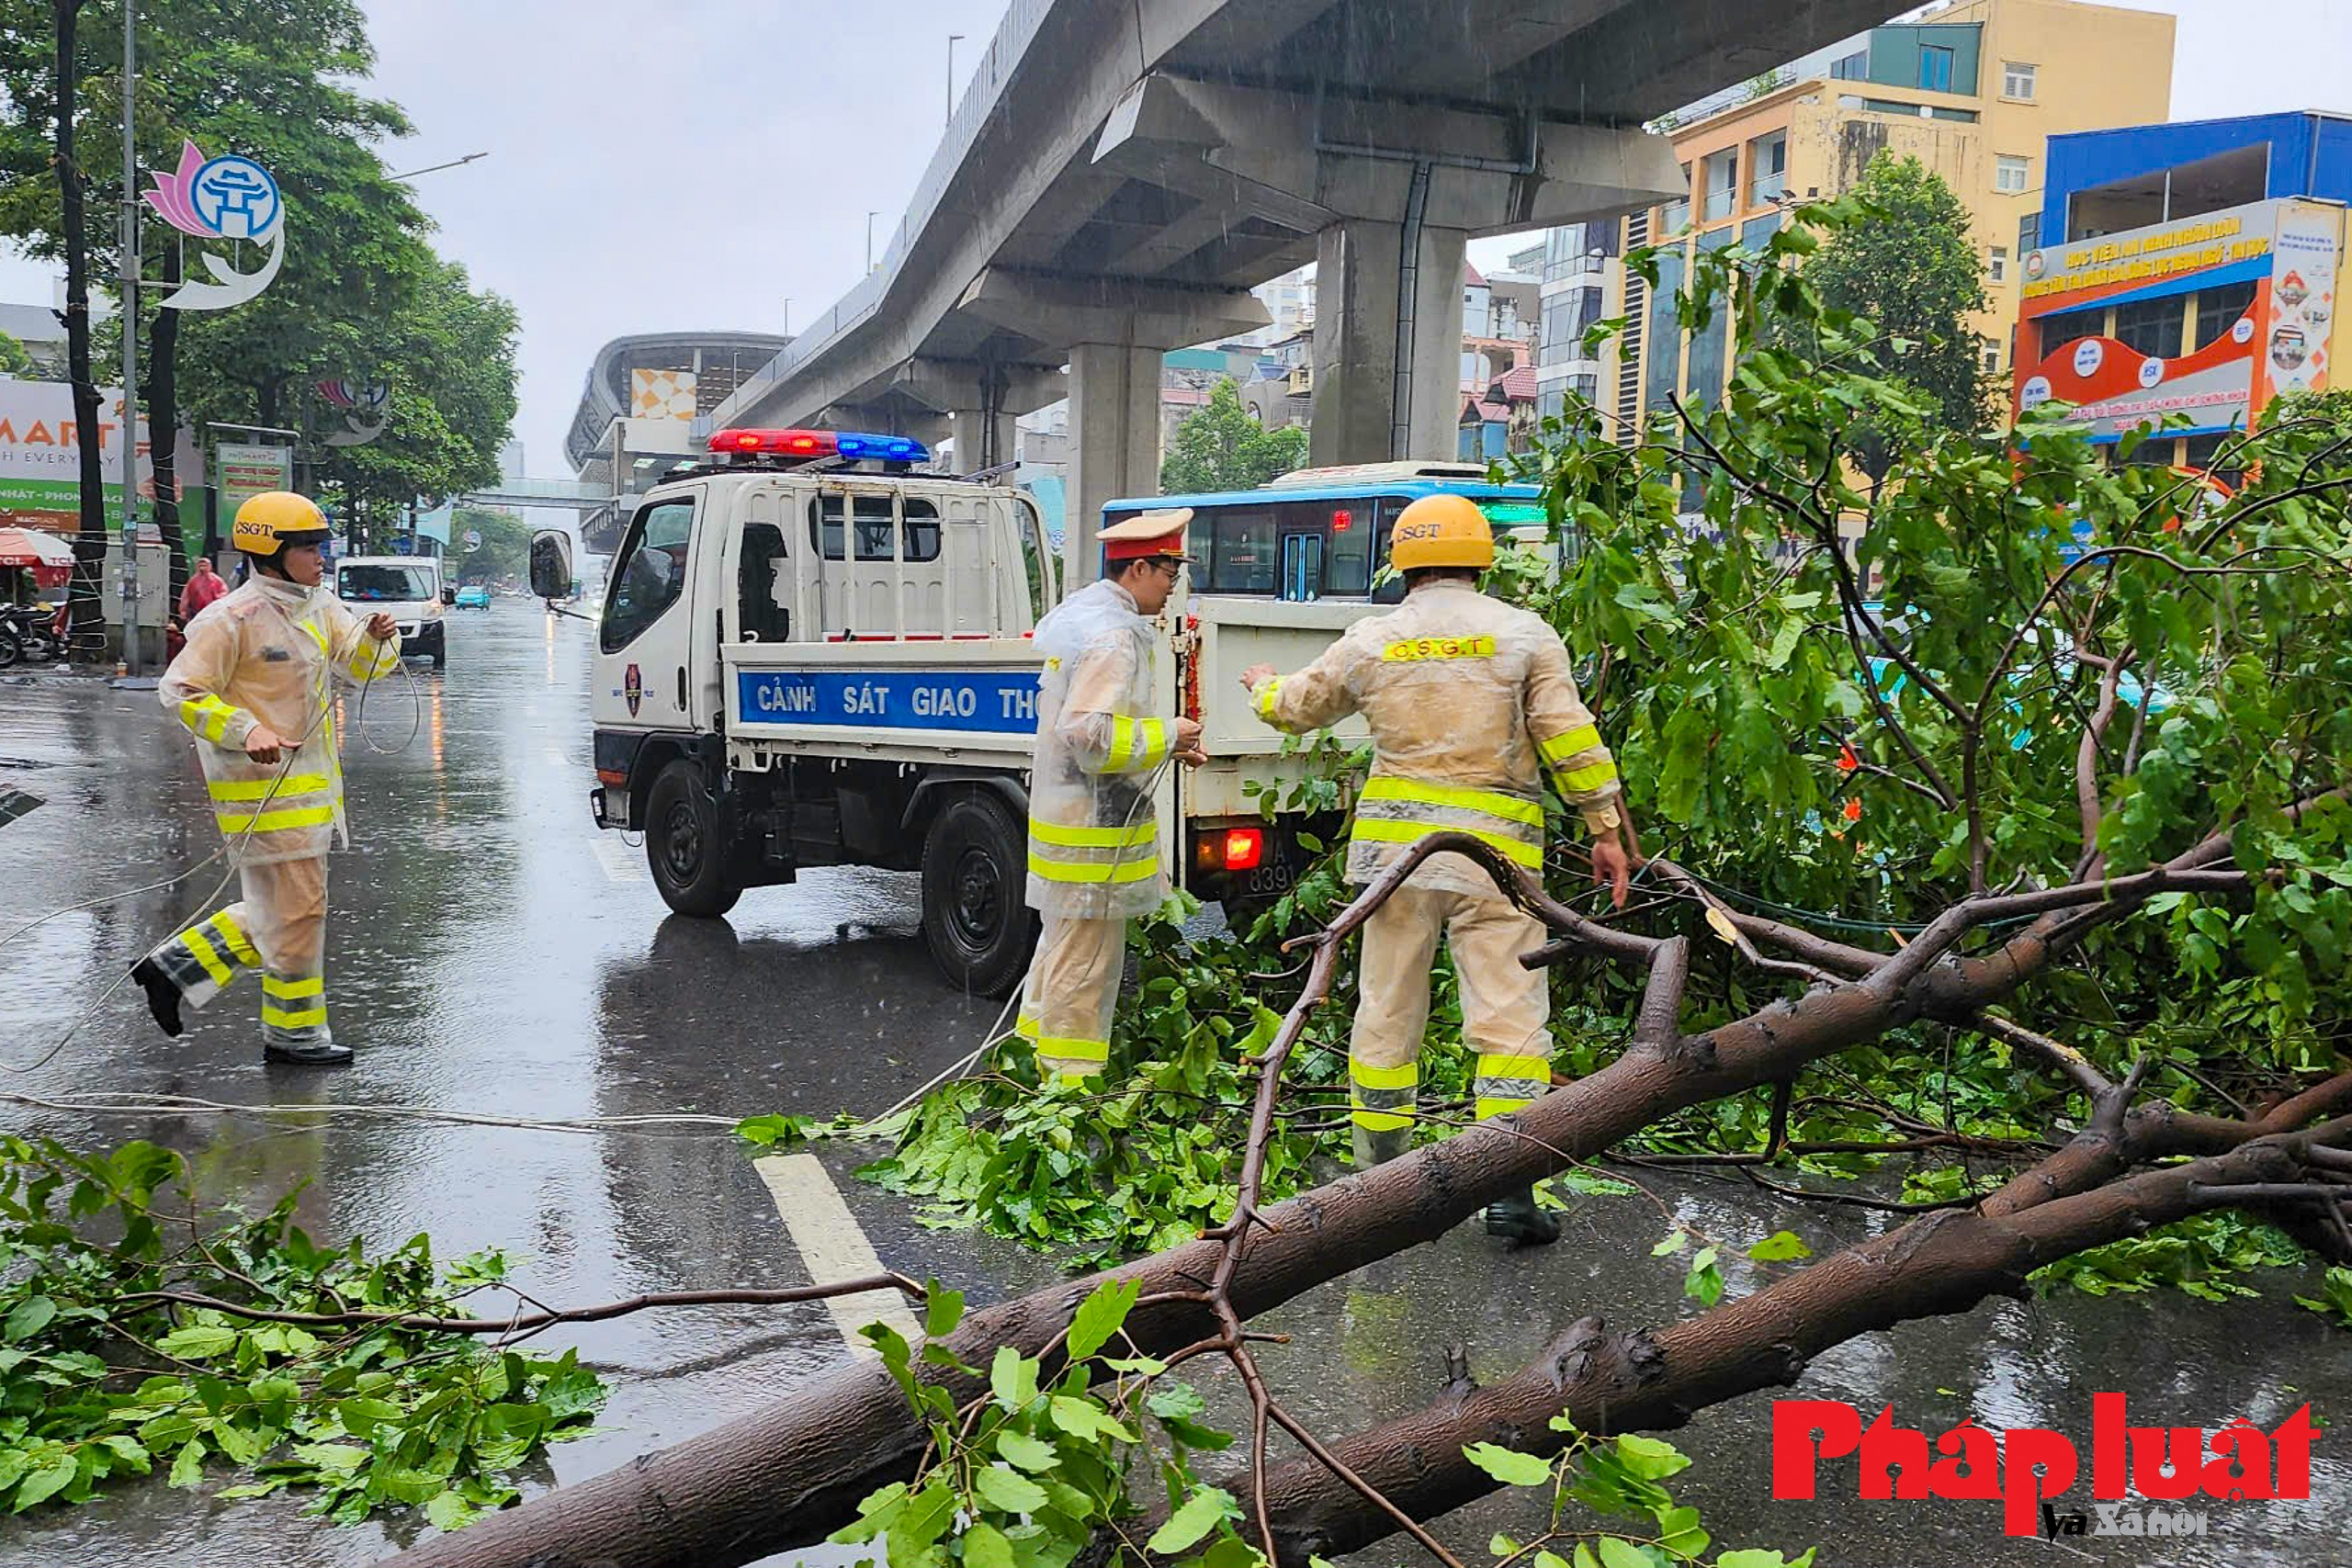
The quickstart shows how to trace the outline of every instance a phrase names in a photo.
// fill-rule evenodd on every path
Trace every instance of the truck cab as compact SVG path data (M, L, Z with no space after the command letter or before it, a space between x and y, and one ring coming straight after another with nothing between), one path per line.
M447 662L447 626L444 611L454 592L445 592L438 561L430 556L343 557L334 567L336 595L363 616L379 613L390 615L398 626L402 656L428 656L436 669Z

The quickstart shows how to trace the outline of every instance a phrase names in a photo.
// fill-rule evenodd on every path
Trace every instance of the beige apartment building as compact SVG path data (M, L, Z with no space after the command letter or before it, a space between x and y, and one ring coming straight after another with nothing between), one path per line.
M2171 16L2070 0L1952 0L1851 39L1685 111L1670 132L1691 182L1688 199L1626 220L1624 248L1682 235L1686 247L1715 248L1736 239L1758 243L1780 223L1784 205L1843 193L1882 151L1917 157L1946 180L1970 212L1984 271L1987 308L1975 321L1989 372L2007 371L2024 254L2035 247L2048 135L2168 119L2175 26ZM1611 312L1632 315L1634 324L1600 375L1601 410L1624 434L1674 389L1704 403L1720 395L1728 373L1724 323L1691 337L1675 328L1668 283L1679 288L1681 265L1663 268L1659 300L1613 266Z

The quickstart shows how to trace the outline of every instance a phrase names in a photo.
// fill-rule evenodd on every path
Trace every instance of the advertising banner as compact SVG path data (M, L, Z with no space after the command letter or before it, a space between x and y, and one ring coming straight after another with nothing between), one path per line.
M293 448L283 446L221 442L216 445L216 470L219 476L220 513L224 521L232 518L243 502L254 495L293 489Z
M2325 387L2343 213L2339 208L2297 200L2268 200L2029 253L2025 258L2015 404L2020 412L2053 400L2073 405L2099 437L2179 417L2191 431L2244 427L2278 392ZM2219 315L2209 303L2218 298L2234 314Z
M61 382L0 379L0 525L16 525L71 534L78 529L80 432L75 424L70 385ZM122 398L119 389L100 389L97 444L103 460L105 498L109 528L119 528ZM201 467L192 443L183 432L176 456L180 492L201 482ZM137 474L141 495L153 497L146 421L139 421Z

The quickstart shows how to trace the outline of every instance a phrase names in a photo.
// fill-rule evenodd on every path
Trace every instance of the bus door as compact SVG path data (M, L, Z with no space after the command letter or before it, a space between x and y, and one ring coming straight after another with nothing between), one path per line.
M1284 530L1279 536L1279 597L1286 602L1311 603L1321 598L1323 568L1324 539L1319 529L1294 531Z

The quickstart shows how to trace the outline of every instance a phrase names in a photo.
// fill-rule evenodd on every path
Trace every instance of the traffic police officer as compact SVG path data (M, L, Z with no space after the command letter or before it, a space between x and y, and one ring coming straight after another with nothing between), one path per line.
M181 1009L203 1007L243 970L259 969L265 1059L313 1066L347 1062L353 1053L332 1038L323 983L327 851L349 841L332 700L336 677L368 682L399 666L397 623L381 613L362 623L322 581L322 547L332 536L324 516L308 497L282 491L254 495L235 513L231 542L249 558L253 575L188 622L185 646L159 682L162 705L193 735L229 862L239 873L243 897L167 939L132 968L157 1021L169 1036L182 1032Z
M1159 635L1153 624L1182 574L1189 509L1148 513L1101 530L1107 575L1080 590L1043 618L1034 636L1043 658L1030 799L1026 900L1043 919L1039 945L1024 985L1015 1032L1035 1044L1041 1079L1084 1080L1103 1071L1123 965L1127 919L1156 908L1164 896L1152 790L1167 761L1203 761L1197 720L1149 716Z
M1373 730L1376 757L1358 801L1346 868L1350 883L1367 884L1412 842L1437 829L1471 832L1530 872L1540 872L1544 839L1544 773L1592 834L1592 868L1623 907L1631 874L1620 827L1618 771L1577 690L1563 641L1543 619L1479 592L1476 578L1495 558L1490 525L1474 501L1443 493L1412 502L1396 519L1390 560L1407 581L1407 598L1394 612L1359 621L1306 670L1284 678L1261 664L1242 675L1259 717L1285 732L1306 733L1362 711ZM1506 899L1484 870L1458 854L1431 855L1365 923L1351 1050L1352 1145L1360 1167L1396 1157L1408 1147L1434 947L1442 933L1455 962L1466 1040L1477 1049L1476 1115L1480 1121L1521 1109L1550 1088L1547 976L1521 967L1517 956L1545 941L1544 926ZM1532 1189L1488 1207L1487 1230L1521 1242L1555 1240L1557 1223L1538 1210Z

